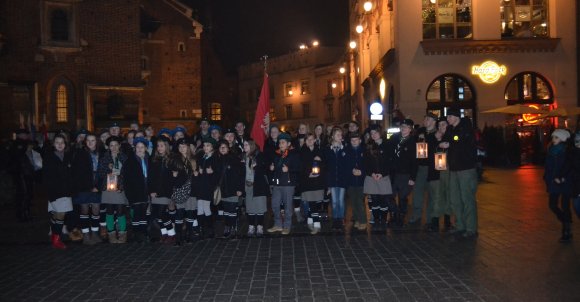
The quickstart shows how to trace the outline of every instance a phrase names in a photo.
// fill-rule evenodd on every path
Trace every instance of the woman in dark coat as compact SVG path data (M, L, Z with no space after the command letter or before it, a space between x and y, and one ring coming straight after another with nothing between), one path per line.
M364 157L364 164L366 175L363 190L365 194L370 195L373 204L369 201L369 208L371 208L374 221L374 227L380 226L384 228L386 225L386 215L391 203L392 189L389 175L390 171L390 167L388 157L388 149L387 142L383 137L382 129L377 125L370 126L370 140L367 146L367 152Z
M217 143L212 137L206 137L203 142L203 152L197 160L197 169L198 169L196 197L198 202L197 207L197 214L199 223L201 230L201 239L213 237L213 226L211 206L213 202L213 194L218 184L219 174L219 164L216 153L214 155L214 147Z
M176 213L174 204L172 203L171 198L173 192L172 183L172 172L169 167L170 151L170 143L168 139L163 136L159 136L157 140L155 153L150 162L148 180L148 187L151 198L151 208L152 218L157 220L161 233L161 242L174 245L176 232L173 227L173 218Z
M230 142L223 140L218 143L219 159L219 168L221 196L221 201L220 206L225 217L224 237L228 238L237 236L237 214L239 202L239 198L242 196L244 188L244 166L238 157L230 151Z
M247 217L249 224L248 233L248 237L256 236L257 237L262 237L264 232L264 215L267 211L267 198L270 194L269 185L267 181L267 170L269 165L263 153L260 153L254 140L249 139L244 142L244 148L245 182L245 204Z
M545 167L544 180L546 184L549 195L549 206L551 210L562 224L562 236L559 242L568 242L572 239L571 226L570 196L572 192L572 179L569 167L569 151L566 141L570 138L570 133L564 129L557 129L551 134L552 140L547 152ZM561 208L559 205L561 201Z
M149 167L149 158L147 150L149 143L146 139L142 137L134 138L134 153L130 154L127 159L121 173L126 197L133 213L132 226L135 236L136 242L145 242L147 235L147 219L146 214L149 203L149 195L147 186L147 182Z
M72 183L71 158L70 154L67 150L66 137L59 134L55 136L53 144L54 149L45 154L43 161L43 179L48 199L48 206L49 210L52 214L51 225L51 240L53 248L62 249L66 248L61 239L64 222L65 214L72 211Z
M313 235L321 231L321 224L320 220L323 210L323 205L325 184L322 157L323 159L322 150L316 146L316 138L314 134L307 134L306 137L305 143L300 150L300 155L302 166L300 177L301 197L303 202L307 202L309 207L309 216L307 220L307 223Z
M79 205L80 209L80 220L83 236L83 244L93 245L102 241L99 235L100 205L101 197L98 188L98 180L97 173L100 154L98 148L96 135L92 134L87 134L84 148L78 150L73 157L72 167L75 196L72 203Z

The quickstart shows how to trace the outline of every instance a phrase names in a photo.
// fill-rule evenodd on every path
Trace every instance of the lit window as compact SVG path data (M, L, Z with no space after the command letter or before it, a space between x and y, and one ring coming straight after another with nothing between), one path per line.
M445 115L446 109L451 108L460 109L462 113L466 116L474 117L476 99L474 94L474 90L471 84L462 76L454 74L446 74L438 77L430 83L426 96L427 106L427 111L441 116Z
M554 100L553 90L547 79L538 73L528 72L524 72L516 75L511 79L506 88L505 93L505 99L509 105L516 104L552 104Z
M289 97L293 95L293 84L291 83L285 83L284 86L284 95L285 97Z
M222 119L222 107L220 103L211 103L210 106L210 119L213 121L221 121Z
M309 82L308 80L304 80L302 81L301 82L301 94L304 95L308 94L310 93L309 86Z
M429 0L422 0L423 39L447 39L472 38L471 0L439 0L435 1Z
M60 122L64 123L68 122L68 102L67 89L65 85L59 85L56 91L56 108L57 122Z
M542 37L549 37L548 18L548 0L500 0L501 27L502 37L507 38L519 38Z

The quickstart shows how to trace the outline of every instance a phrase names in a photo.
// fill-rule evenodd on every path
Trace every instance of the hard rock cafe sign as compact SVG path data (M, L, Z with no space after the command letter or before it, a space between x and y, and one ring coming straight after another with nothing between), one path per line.
M504 65L499 65L493 61L486 61L480 65L473 65L471 68L471 74L479 76L482 81L487 84L492 84L498 81L501 76L505 76L507 73L507 67Z

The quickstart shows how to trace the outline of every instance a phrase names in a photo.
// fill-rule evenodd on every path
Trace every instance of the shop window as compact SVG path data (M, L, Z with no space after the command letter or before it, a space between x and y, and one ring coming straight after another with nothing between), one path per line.
M284 86L284 95L285 97L289 97L293 95L293 84L291 83L285 83Z
M500 0L501 27L502 37L507 38L520 38L543 37L549 37L548 6L548 0Z
M441 116L445 115L447 108L459 108L465 115L475 119L474 115L476 104L476 97L473 87L466 78L456 74L444 74L433 80L429 86L426 96L427 106L427 110Z
M210 119L213 121L221 121L222 119L222 107L221 103L211 103L210 106Z
M524 72L516 75L510 80L505 90L505 99L509 105L516 104L552 104L554 100L553 90L550 84L546 78L539 74L534 72Z
M301 83L301 94L303 95L310 94L309 83L309 81L307 80L302 80Z
M423 39L457 39L472 38L472 27L471 0L422 0L422 12L423 34Z

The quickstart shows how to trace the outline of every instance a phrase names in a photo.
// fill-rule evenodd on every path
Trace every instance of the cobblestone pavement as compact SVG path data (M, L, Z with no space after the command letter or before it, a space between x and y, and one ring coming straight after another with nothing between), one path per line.
M42 222L12 226L2 223L0 242L0 301L224 301L547 301L580 301L580 237L570 244L558 244L560 228L555 218L548 210L547 199L541 179L542 169L523 168L516 170L488 169L478 192L480 236L474 240L458 240L444 233L429 233L419 230L388 231L384 234L364 233L324 235L315 237L299 235L227 241L209 240L179 248L154 244L99 245L94 247L71 245L67 251L53 250L46 241L46 224ZM27 234L23 237L10 236L10 232ZM574 226L576 234L580 234L577 222Z

